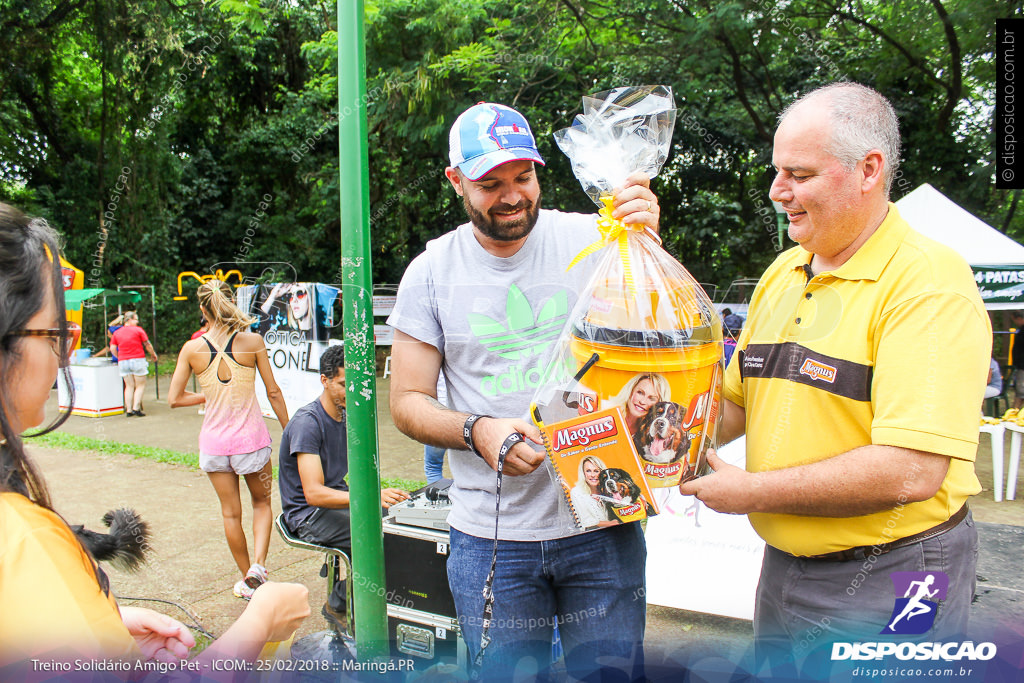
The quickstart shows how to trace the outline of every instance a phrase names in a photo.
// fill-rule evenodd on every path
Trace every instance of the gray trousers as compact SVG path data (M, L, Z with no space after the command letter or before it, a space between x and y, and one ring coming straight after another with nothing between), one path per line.
M972 515L970 511L961 523L941 535L880 555L861 560L834 562L795 557L766 545L755 604L754 631L758 661L771 665L773 673L793 673L812 658L814 670L827 665L833 642L895 641L900 642L961 640L966 632L970 605L975 593L978 539ZM892 620L897 596L891 572L944 572L949 580L946 598L937 605L933 626L922 635L885 635L881 633Z
M301 540L342 550L351 559L352 555L350 521L350 509L337 509L317 508L295 533ZM339 613L344 613L346 608L345 579L339 579L335 584L328 598L328 603L331 609Z

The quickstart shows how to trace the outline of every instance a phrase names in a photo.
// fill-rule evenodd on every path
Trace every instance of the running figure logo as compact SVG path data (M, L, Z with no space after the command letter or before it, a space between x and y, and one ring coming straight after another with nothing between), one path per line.
M890 576L893 582L896 596L894 608L888 624L880 634L893 634L916 635L922 634L930 630L934 622L937 610L937 603L945 599L948 587L949 580L944 572L893 572Z

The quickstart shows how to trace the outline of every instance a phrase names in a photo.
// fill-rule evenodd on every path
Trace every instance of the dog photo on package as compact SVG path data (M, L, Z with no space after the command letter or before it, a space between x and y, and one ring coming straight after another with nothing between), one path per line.
M544 378L535 395L532 416L541 429L548 455L580 528L631 521L658 512L649 488L671 487L707 473L706 451L715 444L724 369L722 324L709 297L685 268L661 247L661 239L647 228L624 225L612 217L612 189L621 186L629 175L640 170L653 179L667 159L676 112L671 90L664 86L622 87L583 98L584 110L570 128L555 132L556 142L571 161L574 173L599 208L598 225L602 238L579 254L569 268L596 251L597 265L564 328Z

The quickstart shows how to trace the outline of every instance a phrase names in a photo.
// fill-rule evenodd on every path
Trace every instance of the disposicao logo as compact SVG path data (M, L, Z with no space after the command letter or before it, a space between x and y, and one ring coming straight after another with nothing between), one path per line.
M930 572L894 572L890 574L895 593L894 607L887 623L879 633L883 635L922 635L933 627L939 603L946 598L950 580L944 572ZM832 645L831 660L870 660L892 655L901 660L990 660L996 655L996 646L991 642L975 643L971 641L955 642L837 642Z
M916 635L923 634L932 628L936 614L938 602L946 598L949 582L948 576L942 572L893 572L889 575L893 583L896 596L895 603L888 625L882 629L881 634L893 634Z
M832 643L831 661L848 660L880 660L885 656L894 655L898 660L937 661L958 661L962 660L975 661L980 660L985 661L993 659L998 651L995 644L988 641L976 644L971 641L955 642L862 642L855 643L843 642Z

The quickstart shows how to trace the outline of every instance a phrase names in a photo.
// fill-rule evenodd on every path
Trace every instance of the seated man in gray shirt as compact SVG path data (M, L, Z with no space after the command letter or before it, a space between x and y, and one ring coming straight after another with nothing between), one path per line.
M323 391L317 399L299 409L291 418L282 435L279 464L279 481L285 526L302 541L339 549L351 557L350 496L345 478L348 472L348 461L345 414L345 375L343 346L337 345L327 349L320 358L320 375ZM346 613L345 580L338 580L328 598L324 616L337 617ZM387 507L410 497L408 493L398 489L386 488L381 491L382 506Z

